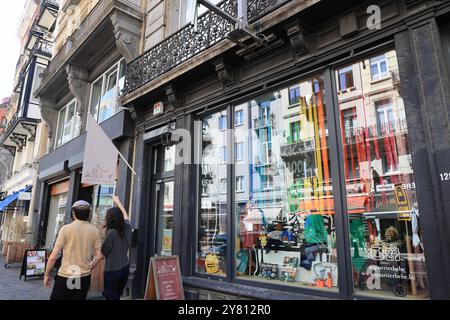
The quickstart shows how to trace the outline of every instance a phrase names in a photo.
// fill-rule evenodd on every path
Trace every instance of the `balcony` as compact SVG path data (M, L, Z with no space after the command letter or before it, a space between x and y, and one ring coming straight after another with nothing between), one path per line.
M125 87L122 94L127 95L140 88L174 68L222 41L232 32L232 26L229 22L210 11L209 11L198 18L198 32L195 34L193 25L188 25L164 40L127 65ZM273 0L269 1L261 0L248 0L248 18L250 24L291 0ZM237 18L237 0L227 0L218 5L222 10Z
M34 142L36 137L37 124L41 121L38 113L39 111L37 107L30 104L28 108L25 111L23 108L19 109L7 125L6 130L3 136L1 137L0 144L6 149L14 156L15 156L16 151L21 152L26 147L28 142Z
M35 95L41 95L45 90L45 95L52 95L52 92L61 88L67 81L66 66L73 64L82 66L87 68L92 67L88 62L92 63L93 59L99 58L105 48L110 48L114 41L119 41L116 37L116 32L127 33L122 28L122 23L124 19L132 30L138 29L140 33L140 27L136 27L137 23L142 23L143 19L143 15L140 7L130 1L124 0L101 0L97 4L89 13L80 24L73 34L69 36L64 44L59 50L50 63L42 75L42 85L36 90ZM67 1L64 6L63 10L67 7L67 3L75 5L80 1Z

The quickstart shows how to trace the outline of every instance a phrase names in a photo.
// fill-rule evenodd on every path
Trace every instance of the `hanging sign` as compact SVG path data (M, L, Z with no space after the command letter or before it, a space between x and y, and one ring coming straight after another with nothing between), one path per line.
M405 189L403 188L403 184L399 184L395 186L395 193L396 201L398 208L398 219L401 220L411 220L411 212L409 199Z
M179 260L178 256L171 256L167 257L154 257L150 259L149 269L145 295L144 300L185 300L184 291L181 274Z
M83 164L82 179L81 184L97 185L115 185L117 164L119 152L111 140L91 115L88 115L87 133L85 150Z

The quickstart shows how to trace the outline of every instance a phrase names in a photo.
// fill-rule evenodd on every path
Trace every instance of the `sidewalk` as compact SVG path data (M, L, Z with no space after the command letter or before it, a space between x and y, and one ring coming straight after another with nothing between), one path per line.
M43 280L28 280L25 282L22 277L21 281L19 278L21 268L20 264L15 264L8 269L4 268L5 262L5 257L0 254L0 300L48 300L51 294L52 288L47 288L43 286ZM89 294L88 300L104 300L98 293L96 294Z
M0 300L48 300L51 293L51 288L45 288L43 285L43 280L27 280L26 282L23 280L19 280L20 271L21 271L20 264L15 264L8 269L5 269L5 257L0 254Z

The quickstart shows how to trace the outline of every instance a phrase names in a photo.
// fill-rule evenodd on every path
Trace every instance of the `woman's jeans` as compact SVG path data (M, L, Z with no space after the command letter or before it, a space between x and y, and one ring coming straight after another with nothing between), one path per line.
M104 272L104 294L106 300L120 300L120 298L127 282L129 275L129 266L128 266L120 270L112 272Z

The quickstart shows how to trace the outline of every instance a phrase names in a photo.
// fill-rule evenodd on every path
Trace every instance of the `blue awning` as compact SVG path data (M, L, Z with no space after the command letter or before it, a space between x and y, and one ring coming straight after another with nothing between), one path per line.
M10 195L0 202L0 211L2 211L7 207L13 202L17 200L21 192L29 192L32 188L32 186L27 186L27 187L23 189L18 192L16 192L11 195Z

